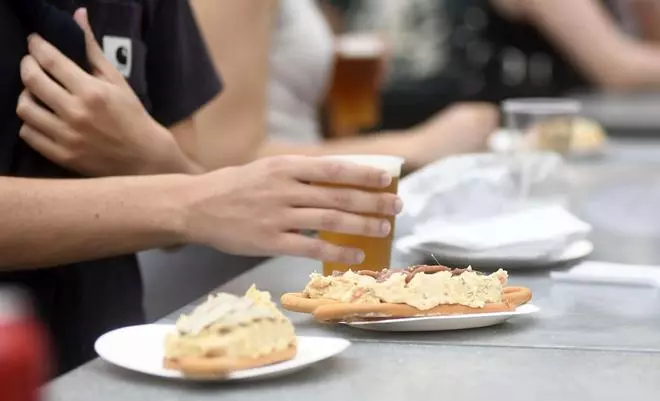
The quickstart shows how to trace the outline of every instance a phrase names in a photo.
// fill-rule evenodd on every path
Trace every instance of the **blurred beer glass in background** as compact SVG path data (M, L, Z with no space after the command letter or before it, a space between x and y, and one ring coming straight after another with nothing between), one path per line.
M509 134L513 136L518 149L530 149L552 151L565 155L569 152L577 118L581 110L581 104L577 100L557 98L558 99L530 98L528 99L511 99L503 101L502 106Z
M388 236L379 238L366 237L332 232L320 231L319 238L334 244L361 249L365 254L365 258L362 264L356 265L349 265L338 263L325 262L323 266L324 275L331 275L334 271L361 270L372 270L376 271L390 267L394 229L394 217L388 216L392 228ZM391 184L386 188L379 190L359 187L359 189L374 192L384 192L397 193L401 170L404 160L400 157L380 155L344 155L340 156L327 156L329 157L377 168L387 171L393 176ZM370 216L385 217L371 214Z
M335 45L335 62L332 83L328 96L328 103L330 123L337 134L348 133L373 127L380 123L380 102L379 98L380 80L384 63L385 51L385 43L379 35L368 33L346 33L337 37Z
M517 184L521 203L530 203L530 173L525 161L530 159L520 156L520 153L529 150L556 152L561 155L569 155L572 141L582 107L580 101L564 98L523 98L505 100L502 104L508 134L513 145L510 149L510 156L517 165L519 180Z

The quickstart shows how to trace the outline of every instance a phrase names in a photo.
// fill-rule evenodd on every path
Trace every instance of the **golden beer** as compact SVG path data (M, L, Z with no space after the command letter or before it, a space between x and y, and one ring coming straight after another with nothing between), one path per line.
M336 52L332 84L329 91L328 103L330 122L337 133L350 132L363 128L371 128L380 122L379 78L384 54L384 44L376 35L355 34L340 36L337 41Z
M393 237L395 226L393 216L387 216L392 228L388 236L377 238L322 231L319 232L319 238L337 245L361 249L365 255L363 263L356 265L349 265L331 262L324 262L323 267L324 275L329 275L336 271L345 271L349 269L358 270L372 270L377 271L390 266ZM386 188L378 190L370 188L356 187L362 190L372 192L384 192L397 193L403 159L391 156L353 155L355 156L337 156L336 158L386 170L391 173L393 178L390 185ZM368 214L372 217L387 217L382 215Z

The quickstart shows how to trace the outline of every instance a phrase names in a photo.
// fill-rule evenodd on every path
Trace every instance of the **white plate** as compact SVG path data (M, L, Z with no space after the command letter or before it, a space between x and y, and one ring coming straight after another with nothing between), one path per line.
M532 304L527 304L519 307L514 311L510 312L504 312L476 314L422 317L360 322L346 322L342 324L365 330L395 332L446 331L486 327L502 323L511 318L530 314L538 312L540 308Z
M423 249L424 254L433 254L439 261L454 265L472 265L476 268L497 268L501 267L507 270L518 270L538 268L543 268L554 265L576 261L585 258L593 252L594 246L592 242L588 240L581 240L571 244L562 252L555 257L546 259L532 258L524 258L512 256L508 257L492 257L477 255L471 255L467 252L463 253L455 252L457 253L448 254L443 251L438 251L429 246Z
M498 129L491 134L488 139L488 147L492 152L499 153L503 153L515 150L516 140L521 141L515 135L509 134L508 129ZM567 156L575 159L599 157L605 155L608 147L607 142L603 142L601 145L586 149L572 148Z
M163 368L163 345L166 334L174 330L174 325L155 325L151 324L127 327L115 330L102 335L95 343L95 349L101 358L111 363L127 369L151 375L175 379L200 380L188 378L177 371ZM217 381L229 381L247 379L268 378L298 371L312 364L334 356L340 353L350 346L350 341L338 338L298 336L297 353L296 357L291 360L267 366L239 371L220 378L206 379Z

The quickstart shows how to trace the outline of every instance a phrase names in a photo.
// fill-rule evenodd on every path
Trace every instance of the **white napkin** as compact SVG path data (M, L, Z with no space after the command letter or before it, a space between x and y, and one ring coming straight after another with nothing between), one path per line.
M514 159L511 155L482 154L457 156L434 163L402 180L399 191L405 206L404 210L397 220L395 251L395 257L421 253L457 257L472 256L500 258L550 258L563 252L569 245L586 237L590 230L590 226L569 213L564 207L568 185L565 178L563 161L558 155L545 152L521 154ZM526 167L526 180L530 183L529 198L520 203L520 167L523 163Z
M411 235L402 238L396 242L396 248L403 253L410 253L416 250L424 250L449 256L460 256L464 255L491 257L542 258L550 258L564 251L567 246L579 240L584 239L591 229L589 225L576 218L562 207L555 205L548 205L506 212L493 216L471 221L459 222L445 221L441 218L417 225Z
M561 281L590 283L629 285L647 286L660 288L660 266L642 265L633 265L594 261L586 261L565 272L561 271L551 272L551 277L556 280Z

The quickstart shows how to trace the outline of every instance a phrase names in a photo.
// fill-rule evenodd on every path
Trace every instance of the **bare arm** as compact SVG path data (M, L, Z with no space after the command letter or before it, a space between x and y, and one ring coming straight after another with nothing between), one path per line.
M0 233L0 270L43 267L128 253L154 247L165 247L186 243L196 243L213 247L222 251L246 255L267 256L286 254L347 263L359 263L363 258L360 251L335 245L299 234L303 230L316 230L332 227L334 232L381 237L389 233L388 221L368 215L393 215L401 211L401 202L394 194L352 190L345 187L383 188L390 184L391 177L383 171L359 165L318 158L307 158L298 156L265 159L239 167L226 168L200 175L169 175L69 180L44 180L0 177L0 211L3 224ZM307 182L324 182L338 186L328 187L308 185Z
M482 131L491 131L490 111L486 111L488 121L484 121L482 108L468 111L454 110L448 115L442 114L431 123L400 132L384 132L368 137L357 137L332 140L313 145L305 145L268 139L267 135L266 118L267 113L266 94L268 79L268 68L269 39L277 1L247 0L226 0L220 7L215 0L192 0L201 27L217 68L221 71L226 83L225 92L197 115L195 121L200 137L198 145L201 163L207 168L242 163L255 158L289 154L315 156L345 153L388 154L402 156L409 162L408 167L415 168L449 154L475 150L474 142L483 143ZM464 133L463 138L456 135L456 131Z
M198 152L198 132L194 118L189 118L170 127L169 130L173 136L180 150L179 155L175 160L179 160L179 172L191 174L199 174L204 172L205 170L198 161L199 157Z
M608 89L636 89L651 85L660 84L660 51L628 37L620 30L604 8L597 0L534 0L517 2L526 8L524 14L528 21L536 26L595 84Z
M313 156L342 153L380 153L407 156L408 152L395 133L370 137L331 141L318 145L307 146L284 142L267 140L266 118L267 114L266 94L269 72L267 67L271 33L278 4L277 0L226 0L220 7L215 0L193 0L192 4L216 66L220 71L226 84L224 92L196 116L195 122L200 136L199 154L205 166L238 164L255 158L292 153Z
M225 86L222 94L196 115L195 120L199 135L198 159L206 168L213 168L244 163L255 158L255 151L262 145L266 135L266 110L270 36L277 10L278 0L223 0L221 5L217 0L193 0L191 3L217 69L221 72Z
M484 150L488 136L499 126L499 111L494 105L486 103L456 103L450 107L436 114L422 123L407 130L383 132L365 137L360 136L330 140L318 145L301 145L272 141L262 148L260 156L267 156L290 153L296 153L308 155L322 155L348 153L383 154L397 155L406 159L406 169L417 169L446 156Z
M67 263L129 253L154 247L167 246L179 243L183 213L175 202L174 189L181 176L153 176L75 180L44 180L0 177L0 210L2 214L2 229L0 233L0 269L15 268L46 267Z

